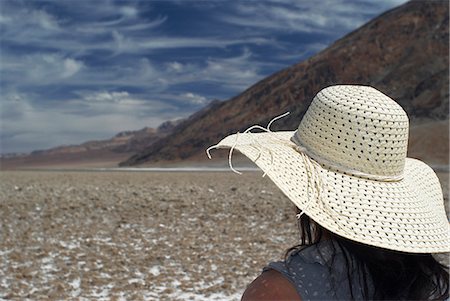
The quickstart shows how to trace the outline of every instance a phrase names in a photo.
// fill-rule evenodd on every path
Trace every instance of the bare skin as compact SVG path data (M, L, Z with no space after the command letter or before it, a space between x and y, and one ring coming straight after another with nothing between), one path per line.
M285 300L300 301L301 299L291 282L285 278L282 274L274 270L270 270L263 273L259 276L248 286L243 295L241 301L250 301L257 300L264 301Z

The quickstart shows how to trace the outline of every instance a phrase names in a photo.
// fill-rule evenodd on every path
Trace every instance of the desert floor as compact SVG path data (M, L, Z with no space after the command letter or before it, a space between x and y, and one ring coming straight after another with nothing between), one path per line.
M1 171L0 176L0 299L33 300L64 300L69 299L94 300L238 300L247 284L258 275L267 262L283 258L285 250L297 243L298 232L296 227L294 207L272 183L259 172L246 172L242 175L226 172L159 172L89 172ZM448 201L448 174L441 174L445 193Z
M216 300L238 299L247 285L269 261L282 258L285 249L295 244L297 235L293 206L272 183L259 172L249 172L239 175L229 172L217 173L81 172L19 172L0 172L0 299L60 300L73 298L125 300Z

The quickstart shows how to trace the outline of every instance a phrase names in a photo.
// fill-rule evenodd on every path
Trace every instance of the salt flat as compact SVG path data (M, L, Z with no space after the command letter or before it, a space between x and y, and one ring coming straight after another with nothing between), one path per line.
M41 300L81 299L112 300L238 300L246 286L269 261L283 258L285 249L296 243L297 233L293 206L261 172L246 172L242 175L226 172L163 172L87 172L1 171L0 177L0 299Z

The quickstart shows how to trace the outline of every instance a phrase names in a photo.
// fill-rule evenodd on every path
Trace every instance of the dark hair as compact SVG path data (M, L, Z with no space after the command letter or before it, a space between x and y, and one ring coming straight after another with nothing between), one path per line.
M326 230L312 220L306 215L302 215L298 222L301 243L286 251L286 260L292 254L304 248L318 243L324 235L335 242L342 250L347 266L348 283L352 299L354 299L351 280L352 271L359 271L360 277L359 281L363 292L364 299L387 300L446 300L449 296L449 274L447 268L436 261L431 254L421 254L401 252L375 247L349 240ZM372 280L374 290L369 292L368 275ZM334 250L333 258L328 269L332 273L332 263L337 250Z

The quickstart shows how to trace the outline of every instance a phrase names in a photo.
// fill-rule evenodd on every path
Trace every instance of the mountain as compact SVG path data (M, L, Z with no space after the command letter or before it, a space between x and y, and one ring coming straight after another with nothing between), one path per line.
M118 133L114 138L125 138L127 142L116 146L113 150L116 152L132 152L134 153L143 151L156 141L172 133L173 129L180 123L181 123L182 119L172 121L167 121L158 126L156 129L150 128L145 128L138 131L124 132Z
M448 122L443 126L442 121L448 120L449 108L449 3L445 1L412 1L384 13L336 42L324 50L308 59L272 75L254 85L236 97L224 102L215 102L177 126L171 134L153 143L150 147L121 163L122 166L144 164L150 164L181 160L199 160L205 158L204 150L228 134L244 130L254 124L266 125L270 119L288 111L292 112L289 116L276 122L272 128L276 130L291 130L296 128L315 94L324 87L335 84L360 84L373 86L396 100L407 112L411 120L410 154L420 156L426 153L431 163L448 164ZM436 155L436 149L432 147L436 142L443 146ZM431 147L430 152L422 148L427 145Z
M99 166L116 166L118 162L124 160L134 154L144 150L156 141L170 134L173 130L182 120L164 122L157 129L146 127L136 131L130 131L120 132L110 139L89 141L78 145L72 145L60 146L44 150L40 150L34 151L29 154L7 154L2 156L0 161L2 169L10 168L33 167L62 167Z

